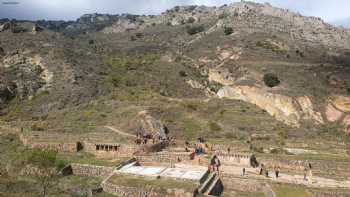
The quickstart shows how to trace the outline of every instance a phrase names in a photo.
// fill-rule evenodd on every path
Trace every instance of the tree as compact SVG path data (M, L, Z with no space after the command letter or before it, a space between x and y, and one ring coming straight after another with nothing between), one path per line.
M278 78L276 74L270 73L268 73L264 75L263 79L266 86L270 87L274 87L279 85L280 84L280 80Z
M233 32L233 28L231 27L225 27L224 30L225 35L231 35Z
M38 180L40 185L42 189L42 195L40 196L46 197L49 189L55 182L56 181L58 176L58 172L65 166L65 162L57 159L57 154L55 151L49 150L42 150L36 149L31 152L27 159L27 163L35 167L35 171L33 174Z

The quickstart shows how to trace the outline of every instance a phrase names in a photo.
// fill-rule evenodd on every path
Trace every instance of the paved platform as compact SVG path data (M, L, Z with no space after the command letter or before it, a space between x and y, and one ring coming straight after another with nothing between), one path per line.
M181 179L185 179L189 180L198 181L204 176L207 170L205 169L200 169L196 168L192 169L188 168L188 166L185 168L178 167L172 168L165 167L151 166L135 166L127 165L120 169L118 172L128 174L138 175L142 176L146 176L157 177L157 176L169 178Z

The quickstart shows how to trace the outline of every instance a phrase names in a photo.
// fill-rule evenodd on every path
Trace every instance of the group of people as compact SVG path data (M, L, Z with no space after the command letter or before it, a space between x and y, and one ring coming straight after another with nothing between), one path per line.
M210 172L215 172L213 171L219 172L219 169L221 165L221 163L219 159L215 154L210 161L209 167L208 167Z
M269 173L268 169L263 165L265 164L260 164L259 173L259 175L263 175L268 178L269 177ZM280 168L279 166L275 167L274 166L274 170L275 178L279 178L281 169ZM245 171L245 170L246 169L242 170Z

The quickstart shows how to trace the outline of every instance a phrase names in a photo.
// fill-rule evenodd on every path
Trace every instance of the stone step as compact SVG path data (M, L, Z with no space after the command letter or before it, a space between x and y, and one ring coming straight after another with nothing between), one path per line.
M217 175L214 180L212 182L210 186L205 193L206 195L210 195L210 193L216 185L217 183L220 179L219 175L218 177Z
M210 184L211 184L214 179L215 181L216 176L217 176L216 172L212 172L212 174L211 172L207 179L203 184L201 184L198 190L199 192L200 193L204 194L210 186Z

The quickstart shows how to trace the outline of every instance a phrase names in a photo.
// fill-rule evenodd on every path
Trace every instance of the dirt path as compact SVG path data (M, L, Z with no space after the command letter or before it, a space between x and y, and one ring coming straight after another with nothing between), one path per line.
M313 180L312 184L311 184L306 180L303 179L305 178L301 175L294 175L282 173L281 172L279 178L275 178L275 177L272 171L269 173L270 177L269 178L263 177L265 176L258 175L257 169L251 168L246 168L246 174L245 178L259 179L264 180L270 180L274 182L287 183L291 184L304 185L308 187L319 188L350 188L350 181L340 181L338 180L314 176L312 180ZM225 173L239 177L241 177L242 169L241 167L229 166L231 167L225 166L223 166L222 171L223 169L223 173Z
M110 130L114 131L114 132L124 136L129 137L136 138L136 136L125 132L121 131L120 130L110 126L103 126L106 128Z

